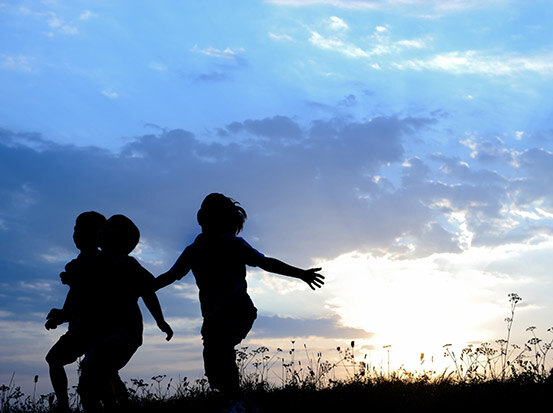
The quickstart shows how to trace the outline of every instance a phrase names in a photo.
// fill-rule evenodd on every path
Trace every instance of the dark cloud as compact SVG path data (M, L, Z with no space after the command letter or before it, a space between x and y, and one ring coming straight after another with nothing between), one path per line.
M259 137L265 137L271 139L298 140L303 137L303 132L300 126L291 119L285 116L278 115L273 117L259 120L254 120L248 119L242 122L234 122L226 126L227 132L234 133L246 132Z
M342 326L337 317L322 318L314 319L299 319L286 317L270 316L260 316L255 322L252 334L252 338L274 338L287 337L291 338L315 336L348 340L351 339L368 338L373 334L361 329Z
M145 264L153 273L167 269L199 230L195 220L196 212L204 196L213 191L226 193L242 203L249 215L243 235L261 251L299 265L310 265L313 258L329 258L354 250L399 254L404 257L423 256L438 252L457 252L461 250L460 234L447 220L448 214L461 211L466 214L466 226L474 235L474 245L495 245L505 237L526 239L545 229L534 226L507 231L502 224L505 206L514 199L527 204L538 199L548 202L544 188L552 188L551 153L535 148L509 157L503 144L487 150L517 174L515 178L485 168L489 159L470 158L480 169L458 158L439 155L406 158L406 149L436 120L423 117L378 117L366 122L335 118L314 120L306 126L286 116L275 116L256 120L234 122L223 128L225 137L218 141L205 142L189 131L156 129L157 133L137 137L116 154L99 148L56 144L35 133L20 133L0 130L0 235L6 240L0 253L5 280L57 280L57 274L65 262L77 253L70 237L75 218L81 211L96 210L108 215L124 213L136 222L146 243ZM387 179L384 169L395 164L396 179ZM64 290L54 286L53 295L63 296Z
M201 73L197 75L196 74L195 80L203 82L218 82L227 81L232 78L231 77L228 73L217 71L214 71L206 73Z
M553 154L543 149L532 148L519 154L516 159L516 163L518 167L527 172L524 178L516 180L512 184L513 191L516 195L516 202L522 206L531 204L534 200L540 200L544 206L553 207L552 194L553 196Z

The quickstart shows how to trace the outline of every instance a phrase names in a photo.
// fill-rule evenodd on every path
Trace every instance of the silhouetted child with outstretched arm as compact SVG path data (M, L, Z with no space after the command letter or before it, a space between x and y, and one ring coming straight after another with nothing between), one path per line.
M165 322L159 302L155 293L154 276L139 264L137 260L128 255L138 243L140 234L138 229L131 220L122 215L115 215L109 218L99 233L100 259L100 269L96 275L87 279L66 277L68 283L87 290L89 295L95 298L92 315L87 321L90 328L94 335L81 363L81 372L78 388L84 412L96 412L103 411L115 409L117 395L127 389L116 388L122 384L115 380L118 371L126 365L142 343L143 322L138 300L140 296L161 330L167 334L166 340L170 340L173 334L170 326Z
M68 322L68 331L58 339L46 356L52 386L56 395L58 411L69 411L68 392L68 381L64 366L74 362L85 353L90 341L89 330L86 324L86 292L81 290L77 286L69 289L62 309L53 308L48 314L45 326L48 329L54 329L59 325ZM80 251L79 255L65 266L65 270L60 276L70 275L76 279L80 278L85 279L93 277L98 270L100 257L97 243L98 233L106 222L106 218L100 213L93 211L81 213L77 218L74 227L73 238L75 245Z
M161 288L179 280L192 270L198 287L203 321L201 332L204 346L203 353L205 372L211 387L220 390L230 401L239 399L239 379L234 347L244 339L250 330L257 315L257 310L247 292L246 273L246 265L259 267L264 270L304 280L313 289L322 286L324 277L317 272L322 269L316 268L305 270L291 266L277 259L266 257L252 247L242 238L237 236L242 229L247 216L245 210L236 202L222 194L212 193L205 198L197 215L198 222L202 229L202 233L183 252L169 271L157 277L156 282L157 288Z

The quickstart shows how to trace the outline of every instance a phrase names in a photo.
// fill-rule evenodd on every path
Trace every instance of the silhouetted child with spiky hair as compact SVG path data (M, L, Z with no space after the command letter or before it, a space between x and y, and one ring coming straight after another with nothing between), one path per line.
M68 392L68 381L64 366L74 362L85 353L90 341L89 331L86 323L87 311L86 306L87 294L76 286L69 289L62 309L53 308L48 314L45 326L48 329L54 329L63 323L68 322L68 331L60 337L47 354L46 358L49 368L50 379L57 399L57 410L62 411L69 411ZM98 270L99 266L98 234L100 230L106 223L106 218L100 213L93 211L81 213L77 218L74 227L73 238L75 245L80 251L79 255L65 266L65 271L60 274L63 280L67 276L77 279L85 279L93 277Z
M99 234L99 245L101 249L102 268L97 277L86 282L86 286L97 298L92 328L99 333L88 349L81 363L81 374L78 388L84 412L95 412L105 410L114 410L118 392L117 383L112 380L120 369L124 367L142 344L143 322L138 300L140 296L161 330L167 334L166 339L170 340L174 332L164 319L158 299L155 292L155 277L139 264L137 260L128 255L138 244L140 233L135 224L128 218L122 215L115 215L109 218Z
M246 265L259 267L264 270L300 279L306 282L312 289L322 286L324 277L318 273L321 268L314 268L306 270L294 267L274 258L266 257L251 246L242 238L237 236L242 229L247 216L245 210L235 201L219 193L212 193L204 199L197 214L197 219L202 230L193 243L187 246L170 270L156 278L156 288L162 288L183 277L192 269L198 287L203 321L201 331L204 349L203 353L205 373L212 388L220 390L230 403L240 404L239 378L234 347L244 339L252 327L257 314L257 310L247 292L246 273Z

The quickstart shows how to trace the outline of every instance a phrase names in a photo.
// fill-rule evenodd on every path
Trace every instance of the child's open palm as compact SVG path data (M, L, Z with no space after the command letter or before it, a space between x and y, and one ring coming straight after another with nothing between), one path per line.
M304 271L300 278L309 285L312 290L322 287L324 284L324 276L318 273L323 268L312 268Z

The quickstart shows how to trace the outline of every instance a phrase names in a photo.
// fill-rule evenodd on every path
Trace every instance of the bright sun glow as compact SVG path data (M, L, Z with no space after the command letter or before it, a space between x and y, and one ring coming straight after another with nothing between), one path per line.
M442 345L453 343L457 345L498 339L497 330L507 314L508 306L507 299L497 300L498 292L510 291L514 286L512 279L499 272L490 269L492 264L509 259L517 251L521 254L536 248L525 246L510 246L493 250L472 248L461 254L436 254L426 258L407 260L393 260L386 256L376 257L366 254L349 253L322 264L328 277L328 288L333 290L334 298L328 300L328 306L340 316L344 325L360 328L374 335L362 343L366 349L376 354L382 363L383 349L391 351L395 360L402 365L416 368L420 363L421 353L438 360L443 354Z

